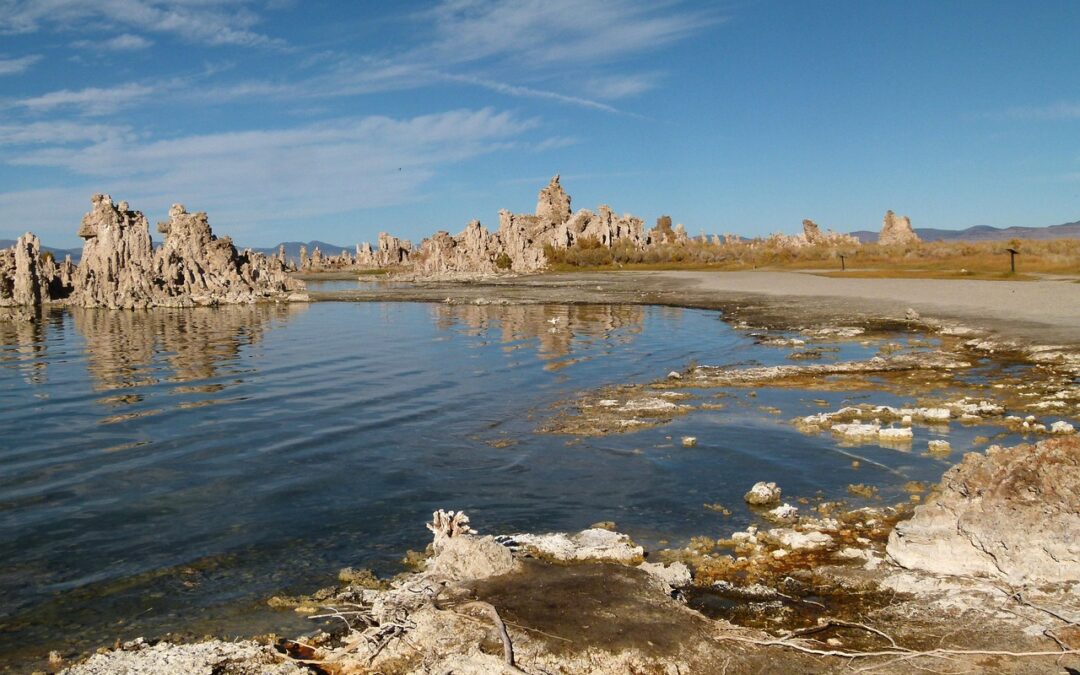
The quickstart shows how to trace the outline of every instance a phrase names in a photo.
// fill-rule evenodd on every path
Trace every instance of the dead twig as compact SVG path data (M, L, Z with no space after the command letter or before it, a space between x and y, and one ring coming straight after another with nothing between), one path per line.
M765 647L778 647L791 649L812 655L853 659L894 656L947 658L951 656L998 656L1018 658L1039 657L1053 657L1080 654L1080 650L1076 649L1061 651L1039 651L1019 652L1007 650L970 650L937 648L924 651L912 650L903 647L861 652L831 649L819 649L807 646L786 638L764 640L728 635L717 638L726 641L733 641Z
M456 606L456 609L465 609L471 607L475 607L484 611L487 615L494 623L499 633L502 642L504 655L504 663L507 668L513 672L523 675L529 674L515 665L514 658L513 646L505 624L495 607L489 603L482 601L470 601Z

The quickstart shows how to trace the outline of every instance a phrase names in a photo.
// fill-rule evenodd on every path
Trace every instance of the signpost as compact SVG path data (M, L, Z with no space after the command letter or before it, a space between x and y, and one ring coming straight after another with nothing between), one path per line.
M1015 274L1016 270L1015 262L1015 258L1020 252L1012 248L1005 249L1010 253L1010 259L1011 273Z

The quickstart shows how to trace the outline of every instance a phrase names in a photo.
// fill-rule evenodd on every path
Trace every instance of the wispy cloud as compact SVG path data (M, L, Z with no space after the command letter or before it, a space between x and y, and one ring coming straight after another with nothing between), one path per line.
M152 41L138 35L130 34L123 34L107 40L101 41L80 40L71 44L75 48L118 52L123 51L135 51L148 48L154 44Z
M23 72L42 59L41 55L29 55L24 57L14 58L0 58L0 76L18 74Z
M0 124L0 146L61 145L99 142L111 138L133 139L134 135L130 127L118 125L100 124L84 124L68 121L44 121L25 124Z
M88 115L101 115L108 114L146 98L158 91L158 87L135 83L128 83L106 88L92 87L76 90L65 89L18 100L14 105L36 112L48 111L58 108L73 107Z
M672 2L643 2L636 0L523 0L511 3L497 0L444 0L434 9L420 16L433 20L436 39L434 48L446 58L456 61L473 61L490 58L506 60L527 66L593 63L642 53L687 37L723 20L723 16L712 10L685 9Z
M8 0L0 3L0 33L14 34L35 32L46 26L68 30L78 28L84 32L89 28L120 25L141 30L170 34L185 41L214 45L281 46L283 41L252 30L261 19L244 0L108 0L92 2L85 0Z
M17 154L8 160L9 165L59 168L75 176L71 183L94 184L94 190L109 192L149 212L177 201L210 213L239 233L246 230L232 225L279 221L404 203L416 197L422 185L442 167L491 152L515 147L521 137L540 123L535 119L487 108L475 110L457 110L401 119L379 116L349 118L291 128L187 136L168 140L142 141L122 136L106 136L81 148L46 147ZM77 214L45 214L55 222L75 222ZM12 228L16 223L0 222L0 229ZM0 219L7 222L9 215L0 209ZM0 193L0 203L11 202Z
M1050 121L1061 120L1080 119L1080 102L1057 102L1057 103L1041 106L1017 107L1006 110L1005 116L1013 119L1036 120L1046 120Z
M612 100L631 97L639 95L654 88L659 78L658 73L639 73L624 75L610 75L591 78L588 82L587 89L599 98Z
M556 92L509 84L467 75L458 75L442 73L437 76L441 79L476 86L507 95L550 100L612 113L622 112L612 106L582 97L561 94Z

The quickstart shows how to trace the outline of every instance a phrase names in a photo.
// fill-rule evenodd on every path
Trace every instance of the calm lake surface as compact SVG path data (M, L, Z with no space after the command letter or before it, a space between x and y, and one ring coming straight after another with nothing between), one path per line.
M331 583L340 567L353 564L393 575L407 549L422 550L431 537L423 525L435 508L464 508L482 532L577 530L607 519L649 548L703 534L725 535L753 521L741 495L757 480L776 480L786 497L846 498L850 482L878 485L885 503L905 498L900 487L909 479L936 481L949 463L917 453L862 446L863 467L853 470L849 453L829 437L801 435L788 420L822 410L812 399L826 399L831 409L868 394L759 390L753 403L691 414L664 427L623 435L581 439L536 433L556 402L602 384L654 380L693 361L712 364L779 364L790 350L767 347L724 323L716 312L628 306L460 306L402 303L317 303L302 305L147 311L53 310L40 323L0 324L0 658L0 662L51 649L82 650L115 640L176 630L226 635L251 631L302 631L312 625L291 611L270 611L264 601L273 594L308 592ZM868 358L878 346L842 343L833 358ZM683 449L677 441L684 433L700 438L697 448ZM733 511L729 518L702 508L717 501ZM924 447L928 431L917 430L916 447ZM778 406L783 415L762 413L759 406ZM964 444L961 429L952 431L954 445Z

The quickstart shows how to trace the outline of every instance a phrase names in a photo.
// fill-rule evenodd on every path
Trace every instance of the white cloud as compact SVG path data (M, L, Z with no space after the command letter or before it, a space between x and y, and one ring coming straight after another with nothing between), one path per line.
M422 16L433 19L436 36L435 49L446 58L456 61L472 61L491 57L512 61L520 65L533 66L556 63L571 64L603 61L642 53L687 37L724 19L713 11L679 10L678 5L668 2L644 2L636 0L523 0L511 3L497 0L444 0L438 7Z
M78 90L70 90L66 89L47 93L42 95L18 100L15 104L31 111L39 112L66 107L76 107L86 114L93 115L101 115L110 113L153 95L159 88L137 83L129 83L107 88L91 87Z
M145 49L153 45L152 41L140 36L132 34L124 34L102 41L81 40L74 42L72 46L82 49L100 50L107 51L135 51Z
M0 76L18 74L23 72L31 66L41 60L41 55L28 55L23 57L7 59L5 58L0 58Z
M52 122L34 122L26 124L0 124L0 146L48 145L65 145L79 143L99 142L108 138L116 138L133 139L133 134L130 127L99 124L83 124L67 121L54 121Z
M85 32L88 25L126 26L143 30L172 34L184 40L214 45L279 46L285 42L251 30L260 18L247 7L248 3L242 0L8 0L0 3L0 33L28 33L38 31L44 26L68 30L75 29Z
M641 73L639 74L603 76L593 78L588 82L587 89L595 96L602 99L621 99L639 95L654 88L658 79L658 75L654 73Z
M23 153L8 160L8 164L58 168L83 178L69 182L95 185L91 191L107 192L149 213L179 201L194 209L208 211L224 232L245 230L234 225L295 219L405 203L417 197L420 187L442 167L487 153L516 147L517 139L537 126L538 121L487 108L476 110L457 110L403 119L374 116L344 119L293 128L196 135L168 140L142 142L118 136L108 137L81 148L49 147ZM52 222L77 222L77 213L51 214L47 204L39 203L40 215ZM12 229L11 215L0 206L0 229ZM0 205L14 203L9 195L0 195Z

